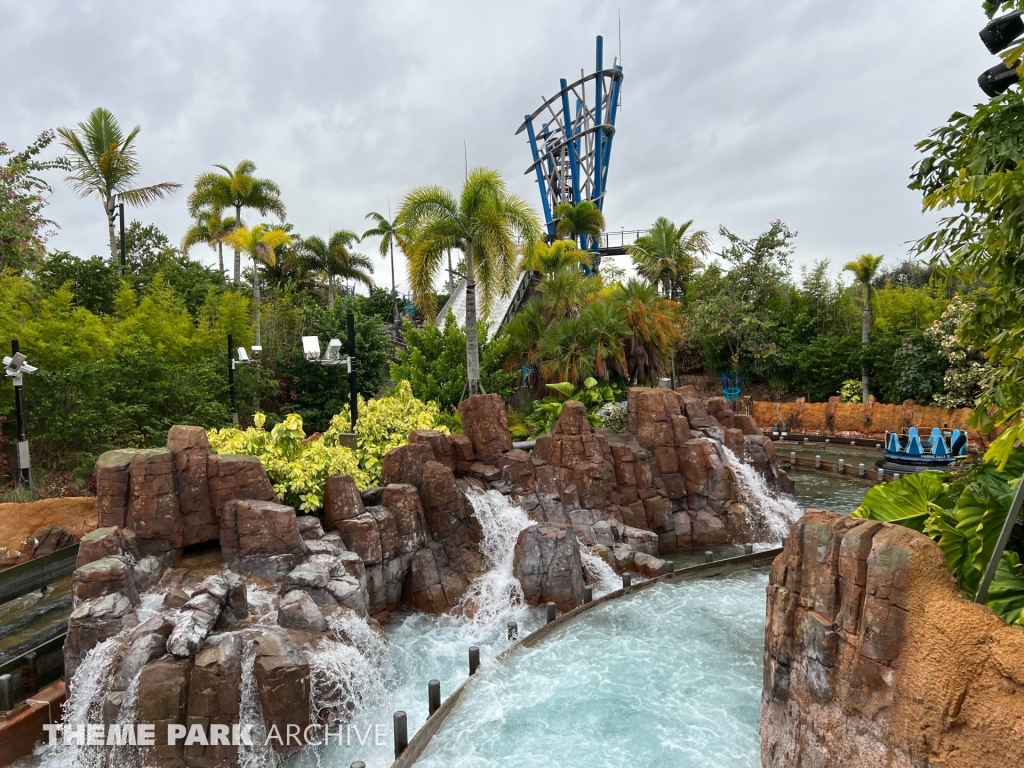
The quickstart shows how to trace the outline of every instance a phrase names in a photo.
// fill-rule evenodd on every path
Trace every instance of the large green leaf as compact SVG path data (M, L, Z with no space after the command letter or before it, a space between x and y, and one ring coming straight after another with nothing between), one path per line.
M926 520L923 532L936 542L945 555L949 569L958 580L963 590L964 586L961 577L963 562L968 556L968 548L967 539L963 532L957 529L955 515L949 511L940 507L933 507L933 512Z
M993 609L1008 623L1024 625L1024 569L1016 552L1003 552L996 574L990 587L984 604Z
M938 503L947 491L944 473L929 471L907 476L895 481L876 485L867 492L861 505L854 511L853 516L868 519L897 523L924 533L925 524L935 507L944 506Z
M576 391L575 386L569 382L556 382L558 383L548 384L546 386L554 390L567 397L573 395Z
M958 500L956 518L956 527L965 537L968 549L960 579L962 586L975 592L982 574L991 558L1010 507L1019 479L1024 468L1024 451L1017 451L1010 457L1001 470L996 462L988 462L971 478Z

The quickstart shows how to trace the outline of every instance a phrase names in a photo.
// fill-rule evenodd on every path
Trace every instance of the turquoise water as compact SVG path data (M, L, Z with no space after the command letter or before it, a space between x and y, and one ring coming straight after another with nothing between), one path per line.
M426 768L475 768L534 765L669 768L759 766L758 726L763 643L765 571L701 581L659 585L632 596L598 606L534 648L517 650L506 662L483 669L417 764Z

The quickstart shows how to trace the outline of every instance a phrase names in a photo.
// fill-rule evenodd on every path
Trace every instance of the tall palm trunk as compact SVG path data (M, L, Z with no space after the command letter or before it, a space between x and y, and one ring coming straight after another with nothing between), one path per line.
M471 240L467 243L466 258L466 340L468 392L470 396L483 392L480 380L479 352L477 323L477 308L475 292L475 272L473 258L473 246Z
M333 275L328 275L328 305L330 310L334 310L335 302L334 286L333 279L334 281Z
M241 260L241 253L237 246L234 250L234 284L237 288L240 284ZM240 216L241 208L241 203L236 203L236 228L241 227L241 220ZM258 305L257 307L257 314L258 312Z
M393 320L396 328L399 322L399 317L397 303L396 286L394 264L394 256L393 235L389 244L390 250L390 259L392 286L392 296Z
M870 283L865 281L865 303L862 318L862 346L865 347L870 343ZM861 372L862 388L862 402L866 403L869 396L869 377L866 362L862 360Z
M257 265L257 258L253 254L253 295L255 311L255 322L254 345L258 346L262 346L261 339L261 326L260 305L261 301L260 294L260 284Z
M113 263L119 263L119 251L115 232L114 215L117 207L114 195L108 195L105 205L105 211L107 216L108 226L109 245L111 254L111 259Z
M223 247L223 243L218 241L218 253L219 271L223 279L224 276L224 270Z

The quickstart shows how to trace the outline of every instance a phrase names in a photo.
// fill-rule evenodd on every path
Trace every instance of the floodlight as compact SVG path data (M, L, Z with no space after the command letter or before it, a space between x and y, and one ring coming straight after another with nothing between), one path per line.
M244 347L239 347L237 351L238 358L238 362L245 363L249 361L248 355Z
M262 353L262 347L258 345L253 345L251 349L252 357L253 360L257 360L261 359Z
M986 71L978 79L979 86L990 98L1000 95L1019 82L1016 67L1020 65L1020 60L1018 60L1010 67L1000 63Z
M329 342L326 353L326 360L339 360L342 348L342 344L338 338L332 338Z
M1010 46L1024 31L1024 22L1021 18L1022 12L1017 12L991 20L980 32L979 36L991 54L996 54Z
M314 336L303 336L302 341L304 357L308 360L315 361L320 358L320 343L318 337Z
M22 374L32 374L37 371L37 367L28 364L24 353L17 352L11 357L4 357L3 362L5 369L5 375L9 377L16 377Z

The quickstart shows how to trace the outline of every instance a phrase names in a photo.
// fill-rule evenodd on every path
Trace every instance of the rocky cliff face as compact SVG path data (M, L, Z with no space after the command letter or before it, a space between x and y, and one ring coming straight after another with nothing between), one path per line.
M771 570L768 593L761 723L762 764L767 768L844 766L850 768L1013 765L1020 762L1024 747L1024 630L1007 625L991 611L962 599L937 546L926 537L903 527L810 510L794 528Z

